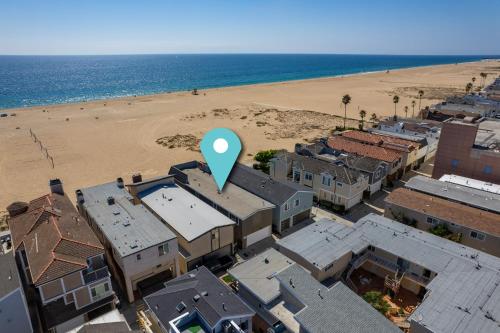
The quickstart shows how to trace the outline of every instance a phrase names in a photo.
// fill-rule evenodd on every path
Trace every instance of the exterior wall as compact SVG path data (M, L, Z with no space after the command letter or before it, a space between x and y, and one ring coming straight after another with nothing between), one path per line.
M282 225L283 221L288 221L290 227L296 224L309 217L309 213L313 203L313 192L301 191L297 192L284 203L278 207L273 210L273 228L276 232L280 233L285 230L282 230ZM295 204L295 200L299 200L299 204L297 207ZM287 203L288 205L288 210L285 209Z
M488 234L484 232L456 224L454 221L449 221L438 219L440 223L446 224L449 230L455 234L460 233L462 234L461 244L471 247L498 257L500 257L500 237ZM403 207L388 203L386 203L385 216L392 219L398 220L404 224L404 220L411 222L416 222L415 228L426 231L433 227L433 224L427 222L427 218L430 217L436 219L436 217L408 209ZM472 238L470 234L473 231L486 235L485 236L484 240Z
M413 320L412 320L410 324L410 333L432 333L434 332L429 329L428 329L417 322Z
M83 307L91 303L91 299L89 291L87 288L82 288L74 292L75 301L75 305L79 308Z
M28 333L34 332L33 330L25 298L21 288L19 288L0 299L0 331L5 332Z
M43 301L47 301L56 297L64 295L64 291L62 283L62 279L56 279L58 280L51 281L45 284L40 286L39 289L41 292Z
M246 241L246 237L264 228L269 228L272 224L272 208L269 209L261 210L252 215L245 220L241 221L235 229L235 241L237 241L240 247L244 248L247 246Z
M438 179L445 174L453 174L494 183L500 183L500 154L490 151L473 148L474 143L477 130L477 125L444 122L436 155L432 178ZM491 173L485 173L485 167L491 167Z

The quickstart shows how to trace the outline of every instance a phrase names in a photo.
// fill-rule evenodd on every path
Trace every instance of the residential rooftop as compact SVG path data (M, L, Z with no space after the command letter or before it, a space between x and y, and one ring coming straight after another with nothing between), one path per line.
M446 182L423 176L418 175L411 178L405 185L406 188L459 203L473 207L497 213L500 213L500 195L468 187Z
M209 170L205 171L201 169L193 164L194 167L186 168L178 170L187 176L187 181L184 185L221 207L240 219L244 220L259 211L274 208L275 205L229 182L226 183L222 191L218 190L214 179ZM177 168L175 166L171 168Z
M498 152L500 152L500 120L489 119L480 122L479 125L475 140L475 146L483 147L484 148Z
M456 333L479 332L496 332L499 326L500 310L500 259L482 252L374 214L368 214L350 227L327 219L323 219L300 230L278 241L279 245L297 253L310 262L323 263L330 263L348 254L357 255L366 250L369 245L376 247L437 273L436 277L430 281L426 287L427 291L423 301L410 316L410 321L418 323L431 332Z
M335 177L334 180L347 184L355 184L362 175L359 171L348 168L342 160L330 161L331 162L311 157L305 156L294 153L285 153L277 158L288 160L300 165L306 171L316 174L328 173L330 175Z
M483 191L492 193L500 195L500 185L495 184L461 176L449 174L445 174L438 180L459 185L466 187L477 189Z
M293 261L273 248L271 248L239 264L228 270L229 274L239 281L239 283L249 290L264 304L268 304L280 296L279 287L279 283L275 276L295 263Z
M389 149L382 147L371 145L358 142L339 136L333 136L328 139L328 146L337 151L350 153L362 156L366 156L383 161L390 163L393 163L397 161L402 158L403 154L402 152Z
M12 253L5 254L0 254L0 299L1 299L15 290L21 287L21 282L18 271L15 259Z
M168 327L168 323L172 320L186 313L192 313L196 311L212 328L224 318L236 317L253 316L255 312L235 294L230 288L225 285L204 266L200 267L165 283L165 288L150 295L145 297L144 301L152 312L153 311L164 327Z
M353 130L341 132L342 137L361 142L365 143L379 146L384 147L390 149L401 150L406 151L419 148L420 144L413 141L407 140L386 135L372 133L361 131Z
M490 212L464 205L460 203L454 202L431 195L403 188L398 188L389 194L385 200L387 203L399 206L428 215L441 220L453 223L496 236L500 236L500 215Z
M84 269L88 267L86 259L104 253L104 249L88 224L79 214L66 194L51 193L29 202L25 212L9 219L9 224L15 251L21 246L24 247L29 264L31 279L35 286L54 280L70 273Z
M236 163L229 177L230 182L270 202L275 205L280 206L298 192L302 191L310 192L312 191L308 188L289 181L278 181L273 179L268 175L260 171L244 165Z
M81 189L84 201L82 205L98 226L108 240L113 246L115 250L122 258L144 250L153 246L164 243L176 237L174 233L157 218L142 204L134 205L132 197L128 191L115 182L108 183L87 188Z
M175 184L167 184L153 187L138 194L141 201L180 235L189 242L201 236L215 228L234 225L235 222L195 196L184 189Z
M294 317L307 332L314 333L325 332L326 327L330 333L395 333L402 332L386 318L341 282L337 282L330 289L324 286L312 277L310 273L298 264L295 264L280 272L276 276L281 286L291 293L303 304L303 308L296 312Z

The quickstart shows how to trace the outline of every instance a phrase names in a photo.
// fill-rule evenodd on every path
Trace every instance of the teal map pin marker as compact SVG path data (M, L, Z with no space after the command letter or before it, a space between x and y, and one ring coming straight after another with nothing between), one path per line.
M215 128L206 133L202 140L200 145L201 151L213 175L219 190L222 190L227 179L241 150L241 143L239 137L232 131L226 128Z

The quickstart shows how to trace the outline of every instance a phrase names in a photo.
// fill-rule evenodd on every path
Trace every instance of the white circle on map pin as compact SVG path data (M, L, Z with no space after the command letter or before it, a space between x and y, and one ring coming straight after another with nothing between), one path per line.
M221 154L225 153L228 149L228 143L225 139L221 138L219 138L215 140L213 144L213 148L217 153Z

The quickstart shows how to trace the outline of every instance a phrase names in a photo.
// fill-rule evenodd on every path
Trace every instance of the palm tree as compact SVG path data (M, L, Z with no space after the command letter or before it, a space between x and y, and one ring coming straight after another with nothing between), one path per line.
M359 111L359 115L361 119L361 129L365 128L364 127L364 118L365 118L367 114L366 111L362 109L362 110Z
M399 102L399 96L395 95L393 98L393 102L395 107L395 110L394 117L398 116L397 115L397 105Z
M415 99L414 101L413 99L411 103L412 107L412 118L414 118L414 110L416 103Z
M405 117L408 118L408 111L409 107L407 106L404 107Z
M372 113L370 119L373 123L374 122L378 120L378 118L376 114L377 113Z
M342 97L342 102L344 105L344 125L343 127L345 131L346 127L346 120L347 116L346 109L347 111L347 106L351 101L351 97L347 94Z
M473 85L470 81L469 84L468 82L465 88L466 94L469 94L472 89Z
M471 91L473 89L475 81L476 81L476 77L472 77L471 82L472 80L472 88Z
M424 96L424 92L423 90L419 90L418 92L419 100L419 105L418 109L420 113L421 107L421 101L423 94Z

